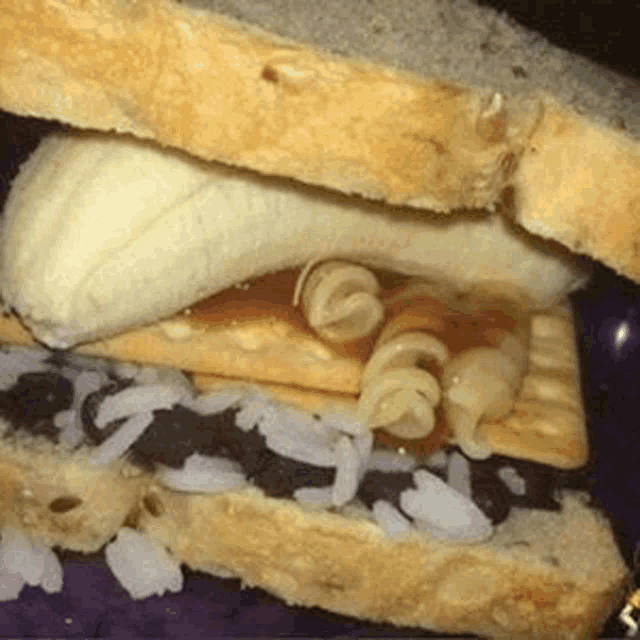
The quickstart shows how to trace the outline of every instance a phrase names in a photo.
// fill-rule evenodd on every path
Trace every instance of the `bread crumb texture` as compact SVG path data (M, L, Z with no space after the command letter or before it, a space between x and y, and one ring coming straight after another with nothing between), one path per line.
M11 0L0 7L0 36L6 44L0 52L0 106L17 114L56 119L78 127L129 133L183 149L198 156L393 203L424 207L444 212L463 207L494 207L506 185L516 185L519 198L518 218L526 228L598 258L636 280L640 279L639 218L640 150L633 127L620 131L621 115L609 113L615 102L630 123L635 112L623 80L556 49L492 12L463 2L447 10L427 2L421 11L434 12L427 50L408 26L411 48L425 56L421 66L397 46L400 12L381 2L377 16L365 17L373 51L355 46L363 34L356 28L351 41L342 33L340 47L334 42L306 44L295 41L277 19L279 4L263 22L279 36L259 28L257 16L244 16L251 7L212 6L226 15L163 0L157 3L96 1L22 2ZM293 19L327 38L331 30L324 22L340 16ZM567 105L581 97L595 106L586 118ZM372 10L357 3L355 18ZM557 91L547 83L559 76ZM474 41L486 29L486 39ZM536 68L546 71L538 79Z
M456 633L475 633L504 638L586 638L618 590L626 573L605 520L584 504L582 495L566 494L562 514L519 510L500 526L488 545L452 546L415 532L401 541L389 541L374 522L323 512L305 511L293 502L266 498L255 489L213 497L162 494L166 517L143 514L140 527L194 569L237 575L246 585L266 588L291 604L318 606L347 615ZM589 557L584 549L601 548L608 557Z
M484 114L491 103L457 86L321 52L256 29L249 29L222 16L188 10L174 3L114 3L103 1L88 6L70 2L16 4L3 7L6 41L17 45L3 53L6 74L1 83L0 100L4 107L22 114L52 117L83 127L129 132L187 150L204 158L218 160L374 198L446 210L455 207L487 205L502 185L506 158L522 148L526 126L510 122L509 112L499 107ZM38 22L27 19L38 13ZM535 109L528 126L536 120Z
M86 448L73 453L63 446L54 445L44 438L15 437L0 441L0 527L11 526L24 532L37 541L51 547L55 546L88 553L98 551L118 530L135 509L147 480L139 470L121 461L108 466L97 466L88 464Z
M499 525L490 541L480 545L454 545L414 532L401 540L386 539L369 512L354 505L340 514L306 508L292 501L267 498L256 488L216 495L183 494L157 486L147 474L121 461L101 468L88 464L86 449L73 452L42 439L15 437L2 440L0 450L0 527L12 526L42 544L86 552L98 551L124 526L135 527L190 567L226 577L239 577L245 585L264 587L290 604L314 606L361 618L456 633L474 633L498 638L565 639L580 640L591 636L618 600L627 572L605 518L587 505L588 495L566 491L561 512L515 509L506 521Z

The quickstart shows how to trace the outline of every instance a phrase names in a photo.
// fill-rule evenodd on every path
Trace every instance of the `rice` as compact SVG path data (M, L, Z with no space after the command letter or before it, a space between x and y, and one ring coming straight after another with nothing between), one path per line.
M259 394L248 396L242 404L242 408L235 417L236 426L245 431L249 431L257 425L262 432L266 433L278 424L278 410L265 398Z
M44 349L9 348L3 347L0 350L0 389L5 389L13 385L21 375L28 372L41 371L45 371L48 367L44 361L50 356L50 353Z
M279 455L314 466L321 467L336 467L337 463L336 453L330 443L323 446L317 444L294 433L290 434L276 432L267 437L266 441L267 447Z
M62 587L62 568L57 557L51 549L34 543L30 538L16 529L5 527L2 532L2 540L0 544L0 563L3 585L0 589L0 599L16 599L24 583L32 586L41 585L48 593L59 592Z
M212 415L223 412L233 406L238 404L245 395L244 391L221 393L211 393L204 395L200 395L188 402L188 407L203 415Z
M90 464L104 465L124 455L127 451L143 433L153 420L153 413L149 411L132 416L109 438L96 448L90 455L88 459Z
M44 567L40 583L40 585L46 593L57 593L62 590L63 582L63 571L62 566L58 558L53 551L48 550L44 559Z
M60 442L70 447L74 447L82 441L84 437L84 433L81 427L78 429L78 412L72 409L59 412L54 416L54 426L60 430Z
M333 496L334 490L332 486L325 487L306 487L298 489L294 491L294 499L299 502L323 508L329 508L333 503Z
M334 448L339 437L340 432L315 419L308 413L287 407L277 407L270 406L263 411L264 418L259 424L259 429L266 437L266 444L268 448L281 456L319 467L335 467L337 463Z
M414 472L413 476L418 489L407 489L400 494L400 508L413 518L416 527L429 534L454 541L478 541L488 539L493 531L490 521L473 501L454 490L439 478L423 469Z
M321 415L321 419L324 424L349 435L356 436L362 435L369 430L354 416L341 412L332 411Z
M376 521L383 530L386 536L392 538L399 538L411 532L412 528L410 521L401 514L399 510L394 507L391 503L385 500L377 500L373 505L372 509Z
M179 470L168 468L163 469L158 473L157 478L164 486L178 491L208 493L215 493L240 488L247 485L247 480L242 472L240 465L230 460L218 457L208 457L195 453L188 458L183 469Z
M355 497L357 491L360 478L360 471L362 467L362 460L356 448L348 436L342 436L338 442L336 448L337 471L333 487L332 502L333 506L342 506Z
M98 428L103 428L112 421L135 414L139 414L161 409L170 409L184 397L184 390L176 387L165 385L150 385L139 387L130 387L104 399L100 407L95 423Z
M500 468L497 473L497 474L500 479L508 488L513 494L520 496L525 496L527 492L526 481L518 472L514 467L508 465Z
M443 449L439 449L431 454L425 461L426 465L433 468L438 469L444 470L447 466L448 462L448 457L446 451Z
M75 392L72 410L73 414L73 421L68 420L61 435L61 441L70 446L75 446L82 438L84 434L82 420L82 407L87 397L92 393L100 389L106 377L94 371L83 371L77 377L75 381Z
M466 458L456 451L449 457L447 476L447 484L453 489L470 500L472 497L471 472L470 465Z
M417 462L415 458L408 454L401 454L391 450L381 450L372 450L367 463L367 470L377 470L385 472L410 472L417 466Z
M189 395L193 392L193 388L189 379L183 372L178 369L165 367L160 368L152 366L137 366L137 370L132 377L138 386L160 385L181 388Z
M24 578L18 573L10 573L0 569L0 602L10 601L18 599L21 591L25 584Z
M114 575L133 599L143 599L155 594L161 596L167 591L178 592L182 590L183 584L183 576L178 562L163 548L153 542L150 537L130 528L125 527L119 530L116 540L106 546L105 557L108 565Z

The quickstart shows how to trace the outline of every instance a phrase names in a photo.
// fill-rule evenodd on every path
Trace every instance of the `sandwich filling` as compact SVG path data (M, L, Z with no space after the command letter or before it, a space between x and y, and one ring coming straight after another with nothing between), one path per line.
M466 456L458 447L447 445L425 457L373 446L373 433L349 414L311 414L286 406L259 392L230 388L224 393L195 394L186 376L175 370L139 366L38 349L3 347L1 354L2 384L0 410L6 422L3 438L18 441L25 437L43 438L71 449L88 448L90 463L101 466L125 457L159 484L179 492L210 494L255 486L269 496L296 501L305 508L329 509L337 513L355 512L379 525L386 536L399 537L415 530L456 543L473 544L491 538L493 527L507 518L512 507L551 510L560 510L559 496L564 488L589 489L585 473L559 470L542 464L499 456L480 461ZM49 508L69 513L80 504L72 496L64 496ZM143 504L153 515L154 503L150 499ZM150 594L142 588L136 594Z

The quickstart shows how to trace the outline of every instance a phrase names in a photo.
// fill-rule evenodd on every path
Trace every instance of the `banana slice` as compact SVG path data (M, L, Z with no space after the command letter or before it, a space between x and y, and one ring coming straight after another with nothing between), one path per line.
M196 302L251 278L315 261L339 258L431 280L453 282L459 290L497 286L503 295L524 289L535 303L546 308L585 279L577 264L561 259L552 249L540 249L513 232L501 215L453 215L447 222L433 214L409 215L372 202L345 197L207 163L146 143L116 136L78 133L54 134L43 142L21 169L5 206L0 237L1 295L6 306L15 310L39 340L54 348L65 348L169 317Z

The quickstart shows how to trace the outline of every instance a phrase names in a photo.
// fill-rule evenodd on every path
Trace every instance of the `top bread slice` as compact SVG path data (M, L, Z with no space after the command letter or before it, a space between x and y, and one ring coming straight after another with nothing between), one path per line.
M445 212L462 207L492 207L505 196L513 202L514 216L526 229L598 259L636 280L640 280L639 210L640 206L640 114L631 81L554 47L491 10L466 2L324 2L200 2L114 3L103 0L85 6L66 0L46 5L11 0L0 7L0 29L6 45L0 53L0 106L18 114L57 119L78 127L127 132L207 158L375 199Z

